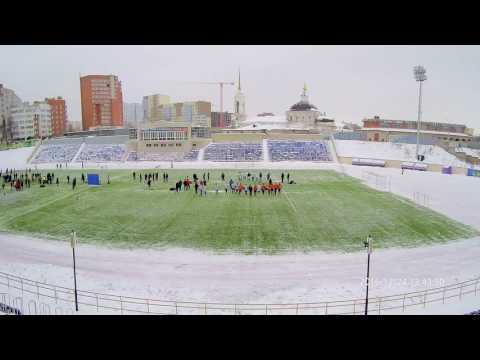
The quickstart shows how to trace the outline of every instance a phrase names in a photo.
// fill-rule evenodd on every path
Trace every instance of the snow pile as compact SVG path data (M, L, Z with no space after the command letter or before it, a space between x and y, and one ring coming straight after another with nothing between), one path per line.
M12 168L17 169L23 169L27 167L27 159L31 156L33 151L34 151L35 147L26 147L22 148L8 150L0 151L0 169Z
M416 148L416 144L410 144L383 142L357 141L355 140L336 140L335 142L338 156L347 157L365 158L369 159L386 160L415 161ZM431 164L437 164L446 166L465 167L465 163L443 149L434 145L420 145L420 154L426 155L424 163Z

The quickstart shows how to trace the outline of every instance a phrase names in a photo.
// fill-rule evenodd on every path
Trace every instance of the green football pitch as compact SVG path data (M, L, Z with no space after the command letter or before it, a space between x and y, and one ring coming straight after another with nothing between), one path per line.
M252 196L225 193L220 177L222 170L169 170L169 183L162 183L162 170L137 170L137 180L133 180L131 170L108 170L88 171L101 174L102 182L101 187L91 188L81 182L79 170L53 170L60 179L60 185L49 185L42 189L37 183L22 192L11 191L9 184L1 196L0 230L37 235L54 239L67 240L72 229L77 232L79 241L121 247L177 247L250 253L273 253L291 250L299 251L320 250L355 251L363 249L363 241L369 233L373 235L375 247L414 246L476 236L476 230L393 194L374 190L362 184L360 180L331 171L309 170L290 171L290 176L297 184L284 185L281 195L271 196L259 194ZM207 197L195 195L193 185L190 191L176 193L169 190L177 180L196 173L199 177L210 171ZM138 174L159 171L159 181L152 184L151 189L138 180ZM238 180L239 170L223 170L227 179ZM66 184L66 174L77 177L77 188L73 191L71 185ZM274 181L279 181L281 170L263 170L263 178L269 171ZM219 184L220 192L215 194L215 181ZM111 184L106 184L107 173Z

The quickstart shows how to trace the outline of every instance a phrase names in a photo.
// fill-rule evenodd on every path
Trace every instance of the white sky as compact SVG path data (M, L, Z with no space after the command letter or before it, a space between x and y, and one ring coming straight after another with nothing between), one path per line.
M81 121L79 74L116 74L122 82L124 102L141 102L142 96L154 93L170 94L172 101L199 100L212 101L215 111L219 106L219 88L215 85L186 85L181 81L236 81L238 67L242 73L242 88L246 97L247 114L252 115L262 112L282 114L294 103L298 101L304 82L307 83L311 102L338 121L360 122L362 118L377 115L387 118L415 120L417 115L418 86L413 77L413 66L420 64L426 67L428 79L424 84L423 120L430 121L463 123L470 127L480 128L479 108L480 90L480 46L199 46L0 46L0 83L13 90L25 101L41 100L46 97L63 96L67 101L69 120ZM226 87L224 93L224 109L232 111L234 87Z

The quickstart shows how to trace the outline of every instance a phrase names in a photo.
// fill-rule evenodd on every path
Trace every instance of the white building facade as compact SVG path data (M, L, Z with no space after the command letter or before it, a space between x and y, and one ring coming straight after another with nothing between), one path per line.
M45 102L35 102L32 104L25 102L21 105L11 109L11 126L13 139L44 138L52 135L52 127L51 106Z
M11 111L13 107L21 106L22 102L21 99L17 96L13 90L5 88L2 83L0 86L0 142L12 138L11 125Z

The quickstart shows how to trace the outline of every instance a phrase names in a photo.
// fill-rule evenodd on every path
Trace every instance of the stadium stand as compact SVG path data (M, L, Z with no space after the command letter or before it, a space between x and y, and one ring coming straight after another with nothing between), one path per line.
M306 161L331 161L331 156L327 144L323 141L305 141L283 140L268 140L268 148L271 161L285 161L289 160Z
M128 135L118 135L114 136L104 136L72 137L57 138L45 140L39 148L31 163L56 163L76 161L76 162L89 161L95 162L116 161L123 161L126 154L126 143L128 140ZM81 150L80 154L76 154Z
M121 144L86 144L77 158L76 162L88 161L97 162L122 161L126 153L126 149L125 145Z
M150 153L144 152L146 153L137 153L137 161L183 161L183 153L170 152L160 153Z
M59 163L64 162L70 162L74 158L81 146L81 143L74 144L53 144L41 145L36 155L32 161L32 163L46 163L55 162Z
M130 151L128 155L126 161L138 161L138 155L136 151Z
M191 150L191 151L185 154L184 156L184 160L189 161L196 161L198 159L199 151L200 150Z
M263 154L262 148L262 144L249 143L235 142L229 143L213 143L209 144L205 150L204 156L204 160L215 161L258 161L262 160Z

